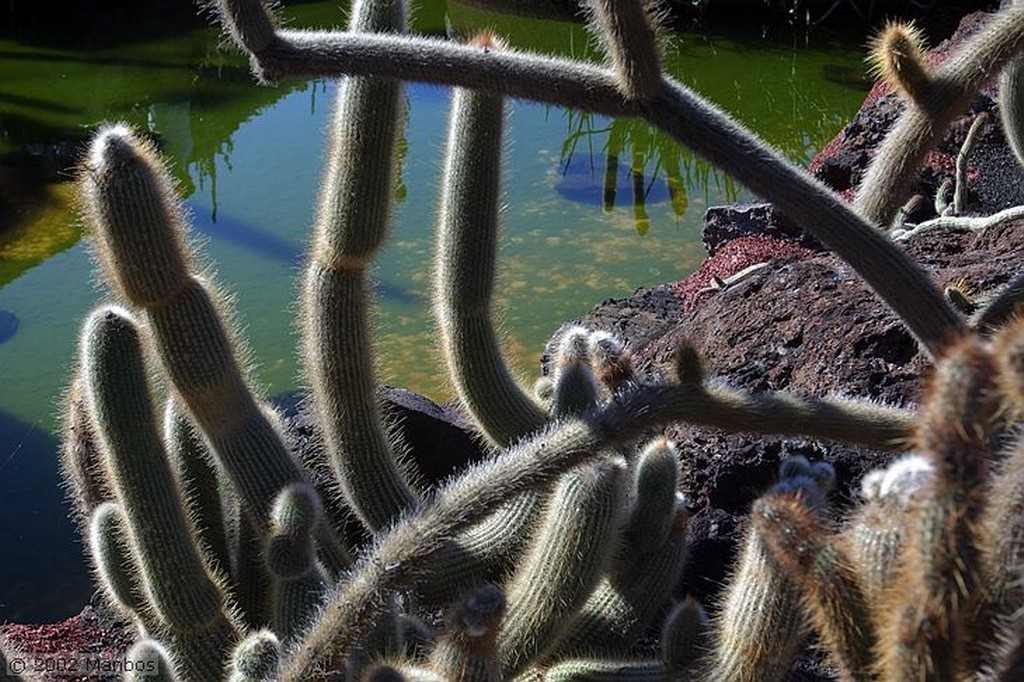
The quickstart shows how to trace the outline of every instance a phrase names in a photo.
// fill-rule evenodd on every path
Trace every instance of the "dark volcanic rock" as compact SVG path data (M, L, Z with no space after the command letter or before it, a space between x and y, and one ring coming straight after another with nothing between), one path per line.
M697 305L669 320L658 318L652 325L658 332L631 334L637 325L618 323L642 311L644 301L659 300L659 310L679 310L667 302L673 293L686 289L686 281L640 292L627 300L607 301L577 322L587 328L615 331L625 339L645 379L666 375L676 344L685 337L698 349L714 379L746 390L786 390L813 396L841 395L879 400L894 405L915 404L930 362L894 314L880 302L846 263L828 254L800 258L786 256L772 259L767 266L724 290L706 295ZM692 504L690 564L678 595L689 593L710 603L725 580L752 501L775 481L779 460L795 453L834 464L838 483L834 501L840 515L854 501L862 475L894 457L890 453L800 438L754 437L681 424L665 431L679 446L683 462L683 489ZM923 233L908 241L905 247L940 286L963 279L981 300L1020 272L1020 254L1024 248L1024 220L993 227L980 233L946 229Z
M754 203L708 207L702 221L703 225L701 234L704 247L710 255L714 255L722 245L733 239L760 234L783 239L799 241L804 246L817 249L821 248L817 240L810 236L804 234L800 228L776 210L771 203Z

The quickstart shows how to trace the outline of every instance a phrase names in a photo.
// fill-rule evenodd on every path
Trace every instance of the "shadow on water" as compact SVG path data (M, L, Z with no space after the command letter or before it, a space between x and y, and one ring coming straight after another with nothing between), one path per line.
M305 260L304 246L301 242L281 238L235 217L219 213L215 216L202 214L196 210L193 216L193 226L196 231L212 239L225 241L267 259L297 267L303 266ZM385 301L402 304L417 304L423 301L422 295L410 291L396 284L374 278L374 292ZM2 334L2 318L0 318L0 334Z
M68 516L69 508L65 500L54 454L58 449L58 441L53 435L0 411L0 470L0 545L3 549L3 578L0 582L0 612L6 620L41 622L55 621L78 613L94 590L76 530Z

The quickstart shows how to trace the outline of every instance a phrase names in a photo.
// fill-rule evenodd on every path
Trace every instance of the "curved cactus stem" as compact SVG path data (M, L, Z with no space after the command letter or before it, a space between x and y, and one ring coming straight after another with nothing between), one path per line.
M310 381L312 399L323 424L326 446L337 477L350 506L371 532L379 532L417 503L417 496L399 462L400 449L392 446L377 403L368 308L372 286L367 269L386 237L391 215L399 121L403 103L400 81L373 77L352 77L341 80L328 137L326 164L311 245L310 262L302 284L301 313L304 366ZM404 0L360 1L353 4L349 30L389 32L405 30L407 10Z
M275 40L255 56L257 73L269 81L290 75L328 75L369 74L464 87L519 98L556 104L613 116L641 116L729 173L765 198L853 266L884 301L896 311L926 349L934 355L965 326L921 268L881 234L877 228L829 190L769 148L759 138L682 85L666 77L656 94L642 105L625 100L618 90L615 76L609 70L561 59L503 51L486 52L434 39L304 31L279 31Z
M441 193L435 259L435 315L439 322L442 345L453 380L461 400L481 430L491 442L504 447L539 429L548 420L545 411L517 382L504 359L491 317L491 309L498 245L498 220L502 134L505 111L503 101L500 97L459 88L453 93Z
M972 36L934 73L925 95L920 102L909 105L878 150L859 187L854 206L868 221L880 225L889 225L906 198L906 190L917 171L924 156L943 135L951 122L970 102L979 88L1024 48L1024 4L1005 7Z
M355 648L394 588L414 581L450 539L513 497L549 484L567 470L612 446L635 439L651 428L680 420L756 432L798 432L826 438L850 437L853 442L870 442L873 446L894 447L906 444L913 418L910 412L874 406L861 406L768 393L755 396L719 389L710 392L694 386L643 386L619 394L613 402L600 409L546 429L504 453L472 467L440 489L422 509L379 539L375 549L358 562L348 580L332 590L317 620L291 652L282 672L282 681L307 679L333 654L344 656Z

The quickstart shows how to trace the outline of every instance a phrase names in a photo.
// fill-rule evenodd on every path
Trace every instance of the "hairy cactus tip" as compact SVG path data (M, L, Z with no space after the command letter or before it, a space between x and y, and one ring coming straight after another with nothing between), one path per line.
M870 40L868 61L872 75L882 79L887 85L911 101L917 103L923 100L932 80L932 73L926 57L923 32L913 24L890 21Z
M108 281L122 299L136 305L146 306L161 302L184 286L189 270L184 215L174 188L174 183L154 145L123 123L104 124L96 133L78 169L77 198L87 226L96 246L95 253Z

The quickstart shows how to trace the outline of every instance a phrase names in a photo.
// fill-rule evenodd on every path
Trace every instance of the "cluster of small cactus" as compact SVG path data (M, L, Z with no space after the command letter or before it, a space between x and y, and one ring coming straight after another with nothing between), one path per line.
M226 303L190 249L185 216L154 147L121 124L98 132L80 172L80 195L99 263L118 303L96 309L83 325L79 365L69 393L64 467L97 577L110 603L135 622L140 635L130 657L158 663L159 679L248 681L335 678L378 680L635 679L782 680L812 628L843 680L1011 678L1024 672L1021 570L1024 488L1017 424L1024 404L1024 325L1010 321L1021 297L1018 280L968 322L876 223L888 224L891 196L874 208L850 207L660 69L653 10L632 0L596 0L588 10L610 56L611 69L519 53L487 33L463 45L403 34L407 10L403 0L356 0L348 33L280 31L262 0L218 0L217 13L265 80L293 73L342 74L308 263L300 293L300 332L311 407L325 436L322 450L300 461L280 416L250 387ZM862 401L737 391L707 380L701 358L683 341L663 382L641 381L623 344L611 334L571 326L560 335L552 373L527 392L505 364L490 313L497 249L505 96L524 96L615 115L641 115L744 180L852 264L916 335L937 365L920 409L899 409ZM367 271L388 230L403 79L454 85L437 229L434 305L444 351L459 398L493 452L444 483L426 489L376 401ZM687 559L687 506L679 491L681 452L658 431L675 420L748 433L796 434L917 453L864 480L865 503L840 527L828 517L833 468L796 457L781 463L778 482L755 505L739 563L711 619L694 600L672 599ZM912 75L902 92L932 112L932 89L959 103L984 74L998 72L1024 42L1024 11L1010 6L981 33L987 52L949 76L907 66L920 58L912 32L877 41L895 72ZM167 406L159 409L150 382L163 380ZM371 540L349 548L353 521Z

